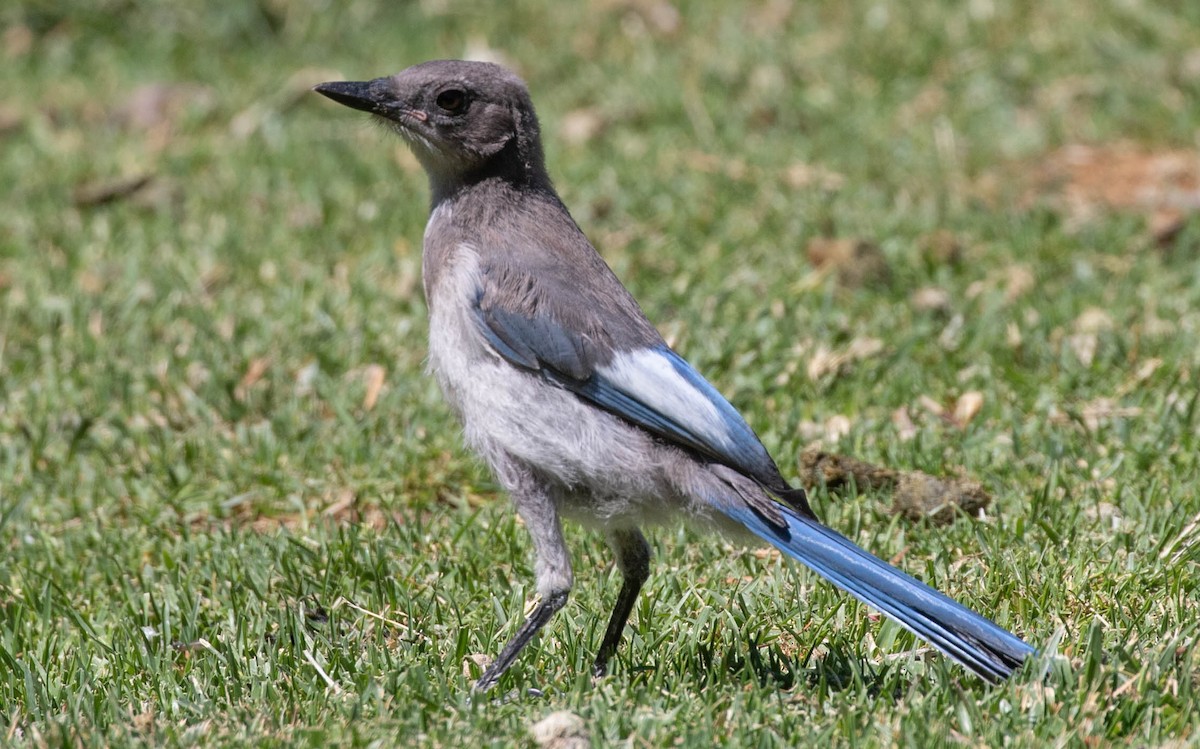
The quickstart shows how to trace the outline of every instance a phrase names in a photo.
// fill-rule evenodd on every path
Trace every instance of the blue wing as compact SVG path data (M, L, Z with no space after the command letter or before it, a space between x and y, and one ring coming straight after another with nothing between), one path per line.
M681 445L745 474L773 489L785 487L775 464L751 428L732 405L687 362L664 344L619 351L601 347L587 336L570 330L547 315L527 315L496 307L476 308L478 323L483 336L501 357L513 364L535 372L600 407L672 443Z

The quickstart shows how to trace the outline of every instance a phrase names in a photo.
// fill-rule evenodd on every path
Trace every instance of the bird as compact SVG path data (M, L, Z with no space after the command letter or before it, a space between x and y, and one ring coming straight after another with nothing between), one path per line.
M545 163L539 122L526 83L504 66L478 61L432 60L374 80L321 82L313 90L340 104L370 113L405 141L427 174L431 207L423 239L422 274L429 319L428 368L461 424L464 442L485 461L531 535L537 595L526 618L473 686L482 693L494 687L530 642L568 601L574 576L561 525L564 518L602 532L614 555L622 583L591 669L596 679L605 675L650 569L651 551L642 528L676 521L772 545L847 593L879 611L986 681L998 682L1011 676L1036 649L1004 628L871 554L817 519L803 488L792 487L746 420L704 377L668 344L577 225L552 184Z

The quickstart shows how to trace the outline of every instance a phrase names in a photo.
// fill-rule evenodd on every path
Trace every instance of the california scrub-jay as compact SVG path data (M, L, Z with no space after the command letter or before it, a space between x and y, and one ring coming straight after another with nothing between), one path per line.
M884 562L817 521L802 489L791 488L747 422L687 361L672 351L570 216L553 187L545 167L537 118L526 86L516 75L492 63L434 60L370 82L325 82L314 89L334 101L378 116L407 142L429 176L433 206L424 236L423 281L429 312L429 367L463 426L466 442L489 464L532 536L539 599L530 615L477 682L480 691L493 687L532 638L567 601L573 575L559 517L570 517L604 532L624 580L594 663L594 674L603 675L649 570L650 550L640 528L645 523L679 518L725 532L749 531L888 616L982 678L995 682L1010 675L1034 649L987 619Z

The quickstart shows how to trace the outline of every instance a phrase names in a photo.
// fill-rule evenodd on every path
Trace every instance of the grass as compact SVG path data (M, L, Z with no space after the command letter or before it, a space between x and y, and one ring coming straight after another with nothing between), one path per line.
M1194 217L1171 248L1156 246L1139 215L1106 209L1080 227L1060 203L1027 199L1046 156L1065 144L1136 141L1151 149L1195 147L1200 110L1200 5L1169 3L774 2L731 13L718 2L591 4L519 2L503 13L481 3L272 2L246 4L20 0L2 9L0 171L6 194L0 237L0 743L19 745L532 745L528 727L556 709L578 713L596 746L1058 744L1156 746L1197 741L1197 699L1200 268ZM891 518L885 496L813 492L828 523L1040 645L1049 655L1010 683L990 689L939 658L913 657L914 640L793 565L675 527L656 530L654 571L610 677L593 686L587 671L618 583L600 539L569 527L578 585L571 602L502 683L502 691L541 687L547 697L469 701L476 654L495 654L533 592L528 542L490 477L460 446L456 427L422 368L426 345L419 244L427 210L424 179L397 140L305 90L320 79L372 77L490 45L528 79L542 115L550 166L568 206L664 332L741 409L789 476L810 442L883 465L977 476L995 495L987 519L936 527ZM877 242L891 276L856 288L812 269L804 247L822 235ZM805 367L821 346L836 352L865 337L884 341L882 352L812 379ZM100 206L71 198L80 187L151 175L148 187ZM922 403L952 404L968 390L983 394L983 409L965 425L932 416ZM165 115L130 98L150 83L171 84ZM914 290L939 287L948 303L932 310L912 304ZM942 235L962 248L958 261L930 250ZM590 137L567 137L572 114L595 128ZM909 436L892 417L904 408L917 429ZM824 434L834 416L849 430Z

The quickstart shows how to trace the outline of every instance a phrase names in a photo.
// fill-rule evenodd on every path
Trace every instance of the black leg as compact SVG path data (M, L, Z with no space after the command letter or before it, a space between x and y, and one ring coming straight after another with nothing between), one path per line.
M513 637L506 645L475 685L477 691L489 691L513 663L519 654L538 632L568 600L568 592L560 592L540 601Z
M593 675L599 677L607 673L607 662L616 651L626 624L639 593L649 574L650 549L643 535L636 528L611 532L609 536L609 543L616 555L616 561L623 574L623 582L614 608L609 620L604 637L593 665Z

